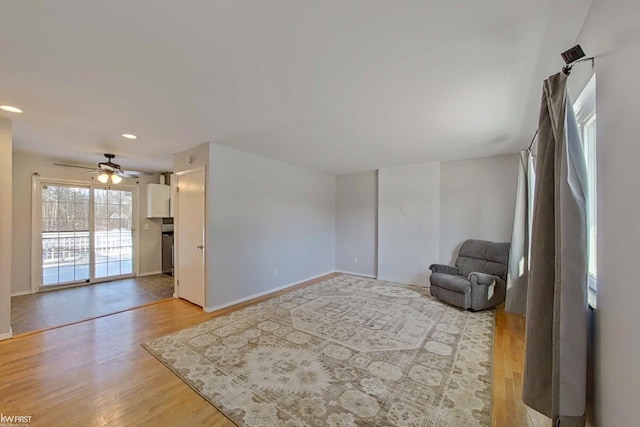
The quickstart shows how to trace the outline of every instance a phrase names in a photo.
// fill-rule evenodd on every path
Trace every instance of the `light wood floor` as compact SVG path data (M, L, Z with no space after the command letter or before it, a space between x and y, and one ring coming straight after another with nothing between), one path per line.
M145 307L34 334L0 342L0 411L5 415L23 415L32 416L31 426L63 425L68 426L118 425L187 426L225 426L233 424L139 345L152 339L200 323L210 318L285 292L280 292L212 314L204 313L200 308L182 300L170 300ZM530 423L531 417L520 399L522 371L524 327L523 319L498 309L494 359L493 426L511 426L546 425ZM327 278L325 277L300 285L305 286Z
M524 317L508 313L501 306L496 313L496 325L494 343L493 401L492 402L492 427L551 427L551 420L543 415L527 407L521 400L522 385L524 362L524 346L525 326Z

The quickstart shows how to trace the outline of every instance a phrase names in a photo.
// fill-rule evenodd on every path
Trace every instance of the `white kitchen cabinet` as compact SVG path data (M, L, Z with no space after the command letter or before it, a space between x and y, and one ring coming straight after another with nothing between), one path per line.
M147 184L147 218L165 218L171 216L170 202L171 196L171 187L168 185L149 183L151 184Z

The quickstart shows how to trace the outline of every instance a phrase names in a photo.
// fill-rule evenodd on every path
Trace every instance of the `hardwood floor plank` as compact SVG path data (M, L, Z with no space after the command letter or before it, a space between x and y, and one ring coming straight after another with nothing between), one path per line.
M527 407L522 401L521 397L522 391L522 377L524 365L524 340L525 334L524 317L508 313L501 307L496 311L496 327L494 353L494 379L492 417L492 427L546 427L551 426L551 420Z

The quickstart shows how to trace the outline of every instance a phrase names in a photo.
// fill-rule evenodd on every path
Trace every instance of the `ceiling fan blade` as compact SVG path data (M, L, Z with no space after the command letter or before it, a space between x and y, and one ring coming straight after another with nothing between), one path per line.
M149 176L153 175L153 173L141 171L123 170L122 172L125 174L136 175L137 177L142 176Z
M130 172L131 171L122 171L115 173L118 175L125 178L139 178L139 176Z
M116 156L109 157L109 162L102 162L98 164L100 168L95 168L75 165L54 163L54 165L58 166L82 169L88 170L90 172L85 172L85 174L100 174L105 173L110 174L114 173L125 178L138 178L141 176L149 176L153 175L153 173L141 171L122 170L119 165L110 161Z
M91 170L95 170L95 168L89 167L80 166L74 165L62 164L54 163L54 165L58 166L74 168L77 168Z

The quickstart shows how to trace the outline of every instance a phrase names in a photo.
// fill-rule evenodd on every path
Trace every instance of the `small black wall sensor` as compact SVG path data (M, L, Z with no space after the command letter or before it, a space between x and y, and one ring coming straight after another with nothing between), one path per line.
M595 64L594 57L585 58L586 55L580 45L577 45L562 53L560 53L565 63L561 71L568 76L571 72L572 68L575 64L588 61L590 60L593 68Z
M570 64L586 56L583 50L580 45L577 45L560 54L566 64Z

